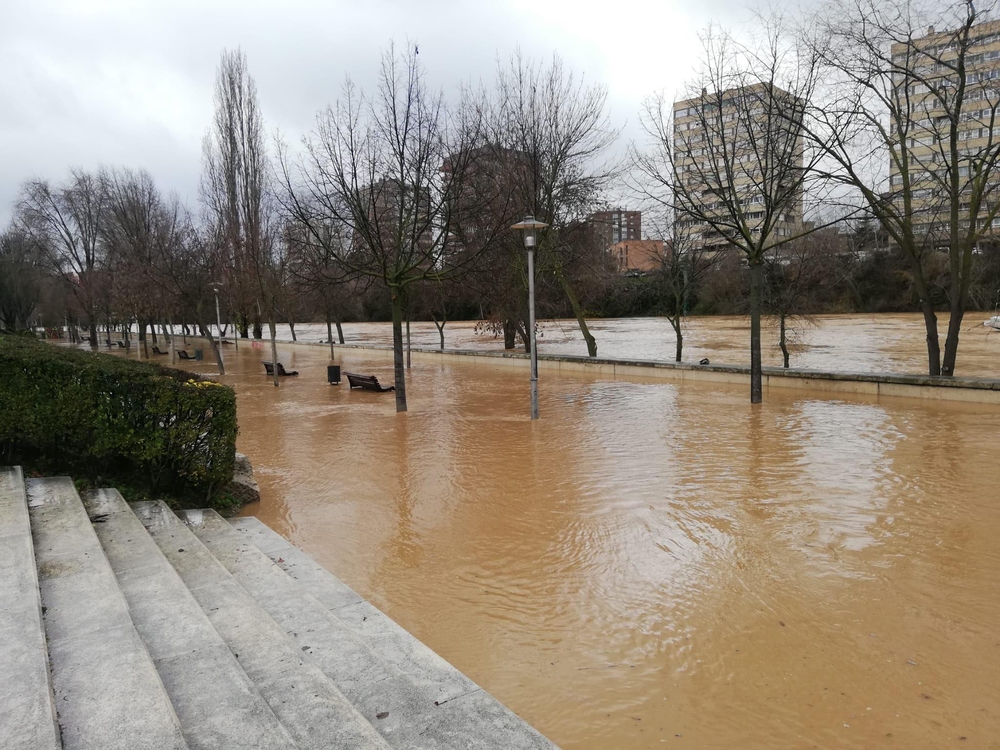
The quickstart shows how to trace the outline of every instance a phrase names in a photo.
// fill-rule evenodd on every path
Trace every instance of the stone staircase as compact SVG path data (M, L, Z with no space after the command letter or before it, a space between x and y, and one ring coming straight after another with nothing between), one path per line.
M545 738L314 561L254 518L224 519L210 509L175 513L159 501L128 505L115 489L101 489L79 496L70 478L24 479L20 468L0 468L0 748L7 750L137 750L393 748L555 748Z

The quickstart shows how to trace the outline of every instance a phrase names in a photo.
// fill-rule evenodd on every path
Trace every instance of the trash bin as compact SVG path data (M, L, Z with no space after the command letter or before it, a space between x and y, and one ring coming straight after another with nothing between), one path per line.
M204 357L204 349L195 349L194 354L194 359L198 361L202 361Z
M327 369L328 375L328 383L333 384L339 384L341 377L341 369L339 365L328 365Z

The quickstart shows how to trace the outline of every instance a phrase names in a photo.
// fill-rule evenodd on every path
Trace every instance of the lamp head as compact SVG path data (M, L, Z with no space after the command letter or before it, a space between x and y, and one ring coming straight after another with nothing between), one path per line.
M511 226L512 230L523 232L523 239L525 248L532 251L536 245L536 232L541 229L548 227L548 224L537 220L532 216L529 215L519 222Z

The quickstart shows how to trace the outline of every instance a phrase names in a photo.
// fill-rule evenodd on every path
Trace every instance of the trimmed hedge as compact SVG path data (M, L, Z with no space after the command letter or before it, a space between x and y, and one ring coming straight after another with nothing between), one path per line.
M86 467L92 473L139 476L157 491L211 495L232 481L237 430L235 392L230 388L190 373L104 354L61 348L26 338L0 335L0 448L40 455L71 468Z

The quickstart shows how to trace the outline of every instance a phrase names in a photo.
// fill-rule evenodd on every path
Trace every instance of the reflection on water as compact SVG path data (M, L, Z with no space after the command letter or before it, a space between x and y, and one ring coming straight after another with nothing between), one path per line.
M924 324L920 314L893 314L861 315L818 315L809 322L794 325L791 367L848 372L896 372L925 374L928 370ZM673 361L676 337L664 318L626 318L589 321L602 357ZM689 317L684 328L684 360L694 362L706 357L719 364L746 364L749 360L749 319L735 316ZM969 312L964 319L956 374L970 376L1000 377L1000 332L981 326L989 314ZM587 355L586 347L574 320L540 321L539 351L544 353ZM475 322L455 322L446 325L446 348L502 350L503 340L475 333ZM346 343L391 345L391 326L386 323L344 324ZM763 326L764 365L782 366L776 326ZM412 323L412 345L438 348L440 339L432 322ZM300 340L314 342L327 339L325 325L296 325L296 333ZM939 323L942 347L948 317L943 313ZM291 339L287 326L278 326L278 338Z
M276 389L264 378L257 351L230 352L229 375L239 394L240 446L252 458L264 500L244 510L278 529L564 748L936 748L948 746L995 747L1000 734L1000 493L1000 419L995 408L908 400L840 400L771 389L762 408L750 408L745 388L542 375L540 422L528 421L527 373L482 365L415 364L408 387L410 413L396 416L392 397L325 384L325 349L282 346L279 359L302 373ZM340 364L391 380L389 358L349 351Z

